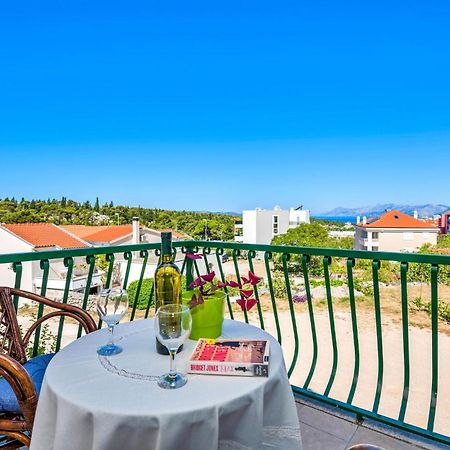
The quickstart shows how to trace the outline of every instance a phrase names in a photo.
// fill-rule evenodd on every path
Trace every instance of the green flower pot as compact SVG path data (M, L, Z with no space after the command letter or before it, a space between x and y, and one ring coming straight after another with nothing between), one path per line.
M222 332L222 326L224 318L225 306L225 301L226 295L224 291L218 291L214 294L204 298L204 303L196 306L191 309L192 321L192 329L190 335L190 339L195 340L202 338L209 338L214 339L220 336ZM183 293L183 304L188 304L192 297L194 291L188 291Z

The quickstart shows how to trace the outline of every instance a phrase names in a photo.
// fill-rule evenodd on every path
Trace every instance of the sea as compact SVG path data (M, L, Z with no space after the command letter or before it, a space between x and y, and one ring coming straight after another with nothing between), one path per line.
M313 218L325 220L341 222L347 222L356 223L356 217L352 216L312 216Z

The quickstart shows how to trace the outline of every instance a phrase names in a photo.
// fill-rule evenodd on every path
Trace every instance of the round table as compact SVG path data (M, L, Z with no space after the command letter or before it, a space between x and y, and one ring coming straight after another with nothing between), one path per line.
M174 390L162 390L156 383L157 377L168 370L169 358L156 353L153 319L146 319L122 324L116 327L115 336L124 351L119 355L104 357L97 355L96 350L107 338L105 329L86 335L68 345L53 358L47 369L41 391L32 435L31 450L142 450L153 449L164 450L181 449L186 450L239 449L301 449L300 431L294 399L287 376L281 348L275 339L260 329L238 321L225 320L222 338L265 339L270 341L270 365L268 378L188 374L188 382L184 387ZM187 361L197 342L189 340L185 343L183 351L177 355L177 370L186 373Z

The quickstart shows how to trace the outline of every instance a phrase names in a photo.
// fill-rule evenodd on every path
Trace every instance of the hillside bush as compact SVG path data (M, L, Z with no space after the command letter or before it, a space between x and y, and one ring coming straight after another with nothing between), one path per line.
M146 310L150 300L150 306L150 307L154 305L154 300L155 296L154 293L151 299L150 296L153 285L153 279L147 278L143 279L136 308L139 310ZM127 289L128 293L130 307L133 307L136 299L136 295L138 286L138 280L137 280L130 283Z

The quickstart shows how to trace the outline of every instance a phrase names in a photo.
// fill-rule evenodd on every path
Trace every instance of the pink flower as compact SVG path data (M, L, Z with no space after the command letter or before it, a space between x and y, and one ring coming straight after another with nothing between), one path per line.
M206 282L207 282L211 283L215 277L215 273L214 271L208 274L200 276Z
M240 306L243 312L244 311L249 311L257 302L257 300L253 298L252 299L248 299L242 298L236 301Z
M189 259L194 260L202 259L202 256L198 254L188 253L186 253L186 257Z
M232 288L235 288L240 287L240 284L232 280L226 282L226 285Z

